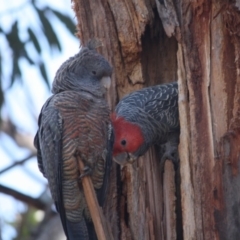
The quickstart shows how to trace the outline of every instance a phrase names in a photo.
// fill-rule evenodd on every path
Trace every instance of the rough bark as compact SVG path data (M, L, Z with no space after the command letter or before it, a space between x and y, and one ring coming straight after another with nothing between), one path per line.
M111 105L115 105L117 100L130 92L141 88L144 86L157 84L167 82L175 81L177 77L177 62L176 58L177 44L174 38L169 39L165 34L159 17L156 10L154 1L120 1L116 0L106 1L98 1L75 0L74 7L78 21L78 36L84 44L91 38L98 38L102 40L104 45L100 50L105 57L110 61L114 68L114 73L112 78L114 82L113 87L112 101ZM121 169L114 164L112 171L112 177L110 191L105 210L106 215L112 225L114 239L164 239L165 234L164 224L162 175L160 174L159 163L155 155L155 150L153 149L131 166L127 166ZM116 88L117 92L113 92Z
M152 149L132 165L121 168L114 163L111 174L111 184L107 201L104 211L111 224L114 239L237 239L240 235L240 176L239 171L240 139L240 29L240 5L238 1L208 0L193 1L185 0L130 0L126 1L112 0L74 0L73 5L78 21L77 34L81 42L85 43L91 38L100 38L104 45L99 51L111 62L114 68L112 91L110 102L112 107L126 94L145 86L178 80L179 84L179 103L181 130L179 150L180 156L180 177L177 172L174 177L174 171L170 163L166 165L164 177L159 168L159 157L156 150ZM175 177L176 183L176 194L173 186ZM181 181L181 193L179 187Z
M240 188L238 171L239 163L239 65L239 24L240 14L233 2L217 1L200 1L182 5L182 12L186 13L181 17L181 28L182 40L181 44L182 52L182 59L179 55L179 60L183 62L181 71L185 73L185 79L179 77L181 83L186 90L179 95L184 99L188 94L188 101L181 103L186 105L186 116L181 116L181 126L185 126L181 132L186 129L188 133L187 141L181 140L181 150L180 158L189 161L188 167L183 168L183 162L181 162L182 197L188 198L185 202L182 198L183 210L184 239L238 239L240 235L240 212L237 210L240 202L240 196L239 191L233 191ZM185 174L190 170L190 178L184 183ZM185 123L186 118L189 125L187 130ZM186 188L188 182L191 192Z

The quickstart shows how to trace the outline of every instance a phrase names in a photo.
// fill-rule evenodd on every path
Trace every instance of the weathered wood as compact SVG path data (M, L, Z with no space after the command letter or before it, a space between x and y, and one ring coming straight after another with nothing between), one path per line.
M145 86L178 80L179 84L179 104L181 131L179 148L181 181L181 193L177 195L177 205L181 194L181 200L182 212L178 210L176 216L177 240L182 239L181 226L183 230L183 239L225 239L238 239L240 235L240 213L239 209L240 199L240 175L239 171L240 145L240 8L239 1L209 0L196 1L182 0L130 0L126 1L112 0L74 0L74 8L78 21L78 36L83 43L94 37L101 39L104 45L99 51L110 61L114 68L111 101L112 106L126 94ZM111 174L111 184L107 201L107 205L104 210L106 217L110 219L113 230L114 239L165 239L169 232L171 223L164 210L167 206L166 201L163 197L163 189L167 190L171 180L162 181L162 175L159 168L159 156L156 150L152 149L131 166L127 166L121 169L114 164Z
M102 40L104 46L100 50L103 55L110 61L114 68L113 81L112 104L115 105L117 99L132 91L143 87L144 84L148 85L152 85L165 82L175 81L177 77L177 62L176 58L177 44L174 38L168 39L165 34L156 10L154 1L149 0L121 1L116 0L102 1L98 0L94 1L78 0L74 0L74 8L78 21L78 36L84 44L92 37ZM106 206L104 210L106 217L111 219L111 223L113 230L114 239L164 239L165 230L163 227L164 218L162 188L162 176L160 171L158 157L156 158L154 149L134 164L123 168L118 172L115 163L112 170L113 174ZM114 91L116 86L117 92Z
M226 152L233 150L234 154L230 158L235 162L238 170L239 164L239 149L235 147L239 142L239 132L235 129L229 141L225 142L228 135L231 120L238 118L237 114L233 118L233 105L239 110L239 103L237 99L237 91L233 90L239 88L239 73L237 75L239 50L239 37L236 26L239 26L239 10L233 6L234 3L227 3L223 1L201 1L188 3L184 0L182 7L181 36L183 55L182 59L184 63L182 67L186 73L187 89L181 96L189 96L186 105L187 112L185 118L189 125L190 132L189 141L186 139L187 146L180 145L180 149L181 167L181 173L184 239L238 239L240 226L240 213L232 209L240 203L240 193L231 194L232 190L239 187L237 180L240 176L231 177L226 161ZM185 176L187 168L183 168L184 161L183 154L189 159L190 173L191 179ZM186 129L183 124L184 118L181 111L181 124L182 132ZM190 190L188 194L184 187L189 184ZM231 29L232 37L228 32L228 25ZM188 214L185 212L188 205L190 208ZM182 137L180 144L184 144ZM225 146L225 150L219 146Z
M196 233L196 227L194 207L194 195L191 174L190 144L190 140L189 117L190 119L188 108L187 87L185 71L184 63L183 54L181 46L179 46L178 54L178 72L179 94L179 106L181 131L180 135L179 154L180 159L181 185L181 189L182 215L183 221L184 239L188 239L191 240L195 239Z
M214 188L213 192L214 198L214 218L219 239L238 239L240 235L240 213L239 209L240 199L240 175L239 171L240 149L240 96L239 92L240 86L240 30L240 8L239 1L219 4L216 0L214 11L214 19L217 19L211 24L216 33L212 39L212 45L215 50L211 52L212 56L212 78L213 86L211 90L211 96L213 120L213 130L215 137L214 145L215 147L215 160L213 184ZM220 66L217 70L215 66Z
M175 176L173 164L168 159L165 163L165 169L163 177L164 186L163 190L164 204L165 220L164 218L166 233L164 239L169 240L175 240L177 239L177 235L176 230L177 229L176 224L176 198L175 194L176 190L175 185Z
M103 215L102 210L98 204L98 203L93 185L90 176L85 176L82 178L82 182L84 193L88 207L97 236L99 240L113 240L113 236L112 235L109 226L108 228L108 223ZM85 173L84 172L84 164L80 157L78 156L77 158L80 171L81 174Z

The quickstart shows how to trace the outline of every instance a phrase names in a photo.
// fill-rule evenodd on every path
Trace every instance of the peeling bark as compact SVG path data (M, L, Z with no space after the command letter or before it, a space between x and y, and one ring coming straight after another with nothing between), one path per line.
M91 38L99 38L105 45L99 50L111 63L114 68L112 91L109 101L112 107L127 93L146 86L179 80L179 105L181 130L179 150L180 159L180 173L181 179L177 179L174 191L174 171L170 163L166 163L164 177L159 168L159 157L157 149L152 149L131 166L121 168L114 163L111 175L111 184L104 212L112 227L114 239L199 239L238 239L240 235L240 175L239 171L240 141L240 8L238 1L211 1L203 0L197 1L155 0L131 0L127 1L109 0L73 0L73 6L78 20L77 35L83 44ZM181 194L178 188L181 181Z
M239 189L238 177L239 159L239 117L237 113L239 109L239 76L238 72L239 66L239 11L232 2L226 3L222 1L198 1L183 5L183 14L181 24L182 43L184 66L183 66L186 76L188 92L180 94L180 98L188 93L189 99L185 104L189 120L190 138L187 142L189 151L187 158L189 162L191 182L189 177L184 179L186 169L181 167L182 196L184 239L238 239L240 235L240 214L236 207L240 202L240 194L233 190ZM182 166L187 149L181 145L180 152ZM235 178L230 174L227 159L231 159L233 170L236 174ZM184 188L188 182L194 191L187 192ZM191 207L189 213L184 212L187 205L187 199ZM194 225L191 216L194 207ZM231 123L236 122L233 130ZM180 125L183 132L182 126L183 118ZM181 144L185 144L182 137Z
M165 183L163 191L164 199L164 207L165 217L164 221L166 230L166 234L164 238L164 239L169 240L175 240L176 238L176 210L176 197L175 195L176 191L174 178L175 180L174 171L173 165L168 159L165 164L165 171L163 181Z

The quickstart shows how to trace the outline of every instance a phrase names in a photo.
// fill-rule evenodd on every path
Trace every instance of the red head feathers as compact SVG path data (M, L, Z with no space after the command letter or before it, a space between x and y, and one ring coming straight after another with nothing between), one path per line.
M144 143L144 138L141 130L139 126L133 123L127 121L122 117L118 116L117 117L115 112L111 116L112 124L113 124L115 140L114 139L113 156L115 156L123 152L133 153L134 152Z

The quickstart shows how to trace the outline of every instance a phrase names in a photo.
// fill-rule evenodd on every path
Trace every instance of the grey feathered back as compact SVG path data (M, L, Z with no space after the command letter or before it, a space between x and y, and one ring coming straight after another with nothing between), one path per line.
M166 140L168 133L176 131L180 128L179 124L178 101L178 86L177 82L173 82L175 83L171 83L153 86L141 89L141 90L131 93L123 98L118 104L115 110L118 116L122 116L128 121L135 123L140 126L144 135L145 141L148 146L155 142L162 143Z

